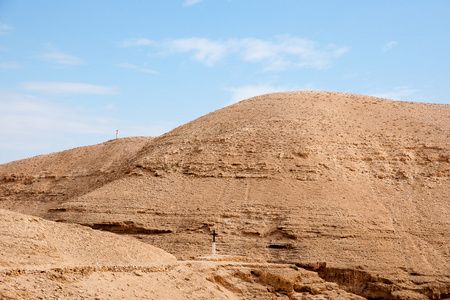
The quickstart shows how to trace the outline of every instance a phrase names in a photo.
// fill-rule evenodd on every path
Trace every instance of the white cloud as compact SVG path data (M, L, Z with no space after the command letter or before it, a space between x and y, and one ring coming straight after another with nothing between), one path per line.
M302 85L280 85L276 86L268 84L251 85L247 85L239 87L233 87L225 88L225 90L231 92L231 96L230 100L227 105L230 105L249 98L261 95L272 93L293 91L308 90L320 90L311 83L307 83Z
M189 38L169 40L164 42L158 43L157 42L147 43L125 41L124 43L128 45L146 44L161 48L161 53L168 55L176 53L192 53L192 59L210 66L214 65L229 55L235 55L244 62L258 63L263 64L263 70L272 70L280 71L290 67L309 67L318 69L327 67L331 64L332 60L346 53L350 49L347 47L339 47L332 45L321 47L314 41L288 35L281 35L272 40L267 40L251 38L220 40L212 40L204 38Z
M0 131L0 164L13 160L46 153L72 148L75 146L80 146L80 140L87 143L88 138L82 138L76 139L75 135L88 136L99 135L104 136L112 132L112 123L116 122L111 118L96 114L92 114L78 107L73 107L50 101L44 98L21 94L0 91L0 127L8 129Z
M394 47L398 45L399 44L395 41L391 41L387 43L382 47L382 51L385 52L389 51L390 50Z
M44 53L40 55L40 58L48 62L55 63L55 64L74 65L82 65L86 63L81 59L75 56L62 53L56 50L50 52Z
M263 62L265 66L264 69L267 70L278 70L283 69L287 67L287 62L283 58L280 52L280 45L272 42L263 40L250 38L245 38L247 39L233 40L229 41L228 45L229 44L232 51L236 52L241 59L246 62Z
M116 88L112 87L82 83L58 82L26 82L21 85L24 90L39 92L49 94L86 94L109 95L116 94Z
M410 97L416 95L419 91L419 90L412 88L408 86L399 86L390 91L372 93L371 95L376 97L395 100L404 100L409 99L407 100L411 101Z
M97 116L83 116L83 111L72 107L68 107L61 104L49 101L43 98L28 95L11 93L4 92L0 92L0 94L4 100L0 104L0 110L2 115L1 120L3 128L9 128L17 133L22 133L26 134L37 130L42 131L66 132L77 133L104 133L101 124L104 118ZM92 122L96 124L87 124Z
M183 6L190 6L198 3L204 0L185 0L183 4Z
M210 66L214 64L223 58L226 53L227 49L227 45L221 42L212 41L208 39L202 38L187 38L185 39L179 39L166 42L166 47L169 51L174 52L194 52L192 58L197 61L203 62L207 65Z
M119 130L119 136L158 136L162 134L166 133L182 124L178 122L162 121L158 121L146 124L138 124L131 122L124 122L126 121L120 123Z
M154 43L153 41L148 39L142 38L139 39L135 38L129 38L131 39L127 39L121 42L120 45L123 47L131 47L148 46L153 45Z
M119 129L119 136L157 136L174 128L181 124L168 122L156 122L144 124L137 123L133 120L129 121L112 118L108 114L110 109L114 109L114 104L110 103L106 107L88 108L63 104L40 97L0 90L0 128L5 129L0 131L0 164L15 160L33 156L101 142L115 138L115 130Z
M276 41L269 41L257 39L243 39L232 42L238 53L244 61L259 61L265 63L265 70L282 70L290 66L320 68L324 68L328 66L333 58L341 56L350 49L346 47L329 46L321 50L314 41L309 40L288 35L277 36Z
M6 63L0 63L0 69L18 69L22 68L22 66L16 62L8 62Z
M0 35L3 35L9 33L9 31L10 31L14 28L10 26L2 23L0 23Z
M228 105L230 105L249 98L265 94L279 92L284 92L293 89L290 89L285 86L260 85L247 85L247 86L227 88L227 90L231 92L231 98Z
M158 74L158 72L154 70L146 68L144 68L137 66L133 64L127 63L119 63L121 64L117 64L117 66L128 69L131 69L147 73Z
M116 111L117 109L116 105L114 103L110 103L102 107L103 110L108 111Z

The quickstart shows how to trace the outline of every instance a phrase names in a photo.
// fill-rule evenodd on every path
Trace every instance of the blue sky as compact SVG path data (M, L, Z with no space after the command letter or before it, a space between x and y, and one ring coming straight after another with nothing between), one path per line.
M0 0L0 163L102 142L115 138L115 132L119 129L119 136L156 136L210 112L255 95L273 92L297 90L323 90L371 95L397 100L450 104L450 32L450 0L346 0L278 0L151 0L145 1L93 0Z

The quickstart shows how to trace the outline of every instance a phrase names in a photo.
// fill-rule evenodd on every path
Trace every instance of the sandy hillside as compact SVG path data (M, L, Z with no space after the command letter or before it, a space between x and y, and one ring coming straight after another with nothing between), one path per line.
M249 99L204 116L155 139L121 140L11 163L0 166L0 207L64 222L77 223L98 229L131 235L167 251L182 259L190 259L209 252L211 230L219 231L218 252L222 254L258 257L273 262L283 262L313 268L323 277L365 297L394 298L393 291L402 290L437 298L450 294L450 222L450 105L400 102L358 95L324 92L290 92L265 95ZM131 147L113 163L107 159L103 168L96 147ZM76 150L92 153L84 159L76 154ZM91 166L81 173L80 165Z
M21 205L21 212L37 215L42 215L50 208L62 201L84 194L124 175L118 170L129 161L135 159L138 152L154 139L151 137L130 137L111 140L97 145L76 148L51 154L38 156L1 165L1 182L6 183L6 190L3 190L3 195L8 195L7 199L13 199L10 207L4 202L3 208L15 208L17 203L22 201L26 204Z
M332 297L336 299L361 299L357 296L343 291L335 284L326 282L315 273L287 265L279 265L230 257L211 257L196 261L180 262L173 256L164 251L130 237L97 231L79 225L61 224L30 216L4 210L0 210L0 299L245 299L256 297L260 299L312 299L322 297Z
M0 269L15 268L37 268L41 269L59 267L78 266L131 265L177 261L174 256L160 249L126 236L119 237L115 234L96 231L86 227L74 224L60 224L42 219L5 210L0 210L0 237L2 244L2 250L0 254Z

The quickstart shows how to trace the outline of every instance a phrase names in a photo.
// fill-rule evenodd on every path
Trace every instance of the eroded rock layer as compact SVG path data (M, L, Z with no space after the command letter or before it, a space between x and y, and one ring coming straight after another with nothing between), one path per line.
M34 217L0 209L0 299L203 299L321 299L325 297L335 299L363 299L359 296L344 291L335 283L327 282L319 277L317 273L286 264L270 264L262 260L231 256L214 256L200 258L194 261L177 261L174 256L160 249L126 236L120 236L107 232L101 232L73 224L60 224Z
M95 228L133 236L164 249L182 259L188 259L210 252L210 233L214 228L219 234L217 248L219 253L260 257L273 262L287 262L301 266L323 263L319 274L367 297L398 298L397 291L437 298L449 293L450 171L450 106L446 105L400 102L358 95L322 92L292 92L266 95L246 100L204 116L157 138L120 140L77 150L91 153L83 159L73 150L47 156L33 158L0 166L0 207L34 214L53 220L83 224ZM105 168L101 162L107 157L97 157L99 152L92 147L101 147L103 152L126 148L115 160L108 160ZM338 271L354 270L353 274L343 281ZM71 167L60 171L59 162ZM79 165L91 166L80 170Z

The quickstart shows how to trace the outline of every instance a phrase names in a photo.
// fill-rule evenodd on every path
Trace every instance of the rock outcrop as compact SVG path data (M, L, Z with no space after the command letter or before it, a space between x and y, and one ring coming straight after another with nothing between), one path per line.
M82 224L97 229L131 235L186 260L210 252L210 234L214 228L219 234L217 248L220 254L259 257L270 262L294 264L298 266L322 266L314 269L323 277L365 297L400 299L427 297L434 298L445 297L450 291L449 245L450 153L450 105L399 102L357 95L323 92L291 92L266 95L246 100L204 116L159 137L110 141L106 143L11 163L0 166L0 207L36 215L56 221ZM99 149L116 153L116 158L103 165ZM128 148L119 155L115 147ZM92 154L81 157L80 152Z
M255 297L259 299L316 299L329 296L334 299L363 299L339 288L337 284L328 282L320 278L316 272L308 271L292 265L270 264L263 261L229 256L212 256L193 261L177 261L175 257L162 250L132 238L99 231L73 224L60 224L34 217L0 209L0 299L125 299L247 299Z

